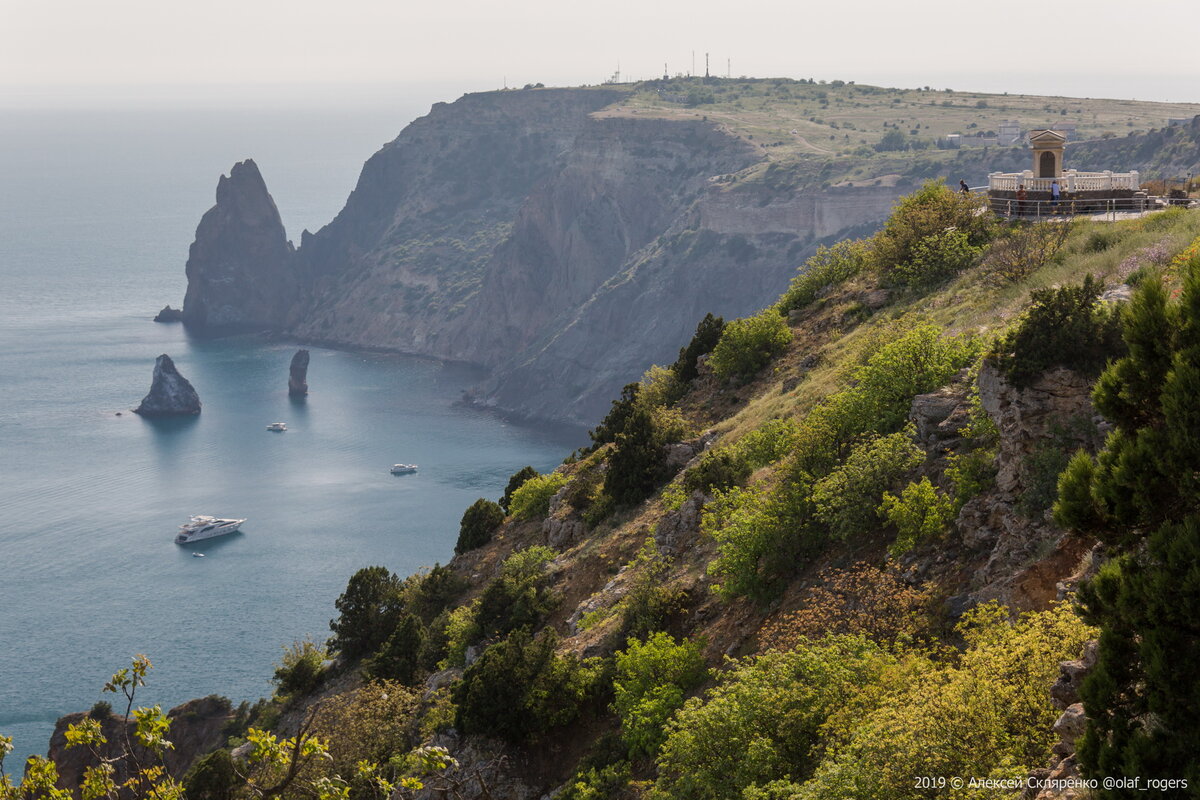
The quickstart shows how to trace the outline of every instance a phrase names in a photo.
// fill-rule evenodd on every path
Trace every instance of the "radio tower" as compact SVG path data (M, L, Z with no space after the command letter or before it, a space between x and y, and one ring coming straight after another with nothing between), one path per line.
M706 66L705 73L705 79L710 79L709 62L709 53L705 52L705 62Z

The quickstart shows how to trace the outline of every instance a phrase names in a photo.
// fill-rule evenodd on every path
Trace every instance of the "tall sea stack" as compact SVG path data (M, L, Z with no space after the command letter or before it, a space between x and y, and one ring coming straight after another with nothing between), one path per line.
M201 404L197 393L189 381L180 374L168 354L162 354L156 359L151 389L134 412L141 415L151 417L191 415L200 414Z
M308 391L306 380L307 369L310 361L310 352L306 349L299 349L291 360L288 387L289 396L302 397L307 395Z

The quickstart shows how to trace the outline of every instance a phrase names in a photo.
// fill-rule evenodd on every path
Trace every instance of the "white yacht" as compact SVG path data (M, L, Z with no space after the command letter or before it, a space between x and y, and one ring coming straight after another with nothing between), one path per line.
M270 431L282 432L287 430L286 422L274 422L267 425L267 430Z
M180 526L180 532L175 539L176 544L183 544L233 533L237 532L246 519L225 519L204 515L197 515L192 517L189 523Z
M391 473L395 475L416 473L418 469L418 466L414 464L394 464L391 468Z

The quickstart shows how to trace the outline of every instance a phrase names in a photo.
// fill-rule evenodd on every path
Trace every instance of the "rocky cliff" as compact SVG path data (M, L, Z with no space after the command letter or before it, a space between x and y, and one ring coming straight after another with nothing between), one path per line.
M148 417L191 415L200 413L201 405L197 392L187 379L180 374L169 355L163 354L156 359L151 388L134 412Z
M814 242L857 225L878 223L901 190L894 186L814 192L803 179L771 185L732 179L765 159L760 149L705 119L669 120L594 114L627 96L619 89L565 89L476 94L436 106L368 160L341 214L317 233L304 232L294 254L254 162L243 162L219 183L217 205L202 219L189 260L185 322L204 334L258 327L340 346L383 348L479 364L493 370L493 378L473 394L477 402L527 416L592 424L618 388L656 361L671 360L705 312L734 316L751 312L778 294Z

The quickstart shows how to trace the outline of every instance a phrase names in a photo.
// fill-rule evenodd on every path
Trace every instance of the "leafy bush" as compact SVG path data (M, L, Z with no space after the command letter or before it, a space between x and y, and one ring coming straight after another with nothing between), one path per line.
M487 586L479 599L479 605L474 621L484 636L502 635L522 627L534 627L553 606L555 599L546 582L546 566L555 556L554 551L544 546L533 546L509 556L501 566L501 574Z
M444 659L437 664L439 670L463 665L467 647L481 636L481 631L476 619L480 602L476 600L469 604L461 606L449 612L443 629L446 640Z
M648 536L634 560L628 565L633 577L629 590L621 604L622 612L622 622L618 640L640 639L662 629L670 617L674 616L681 608L684 594L667 580L670 564L658 549L653 536Z
M233 800L236 790L242 783L229 750L218 749L198 759L182 779L182 785L188 800Z
M740 439L735 446L738 453L753 470L773 463L784 457L792 450L799 438L799 427L796 422L790 419L773 419L766 422Z
M345 591L334 603L341 616L331 621L330 627L334 634L330 641L330 647L336 649L347 659L354 660L376 652L391 634L399 621L403 610L402 581L387 568L380 566L361 568L350 578Z
M1057 366L1067 367L1089 375L1098 375L1109 358L1123 353L1125 349L1121 339L1119 311L1098 302L1103 285L1089 274L1080 285L1031 292L1032 303L1020 322L998 342L994 355L996 365L1012 385L1023 388L1029 385L1048 369Z
M499 502L499 504L505 513L510 513L511 509L510 506L512 495L528 480L539 475L536 469L531 466L525 466L510 477L503 496Z
M685 384L693 380L698 374L697 363L700 356L709 354L719 341L725 325L723 318L707 313L698 325L695 333L686 347L681 348L678 358L671 368L678 380Z
M885 494L879 512L897 529L897 536L889 551L894 557L904 554L921 542L940 538L957 512L953 498L933 486L928 477L922 477L920 481L911 483L897 496L890 493Z
M792 279L776 306L781 314L810 305L824 292L852 278L863 270L867 262L867 243L860 240L843 240L830 247L820 246L815 254L807 260L797 276Z
M683 484L684 490L689 493L699 490L707 493L716 490L725 490L742 483L748 478L752 471L749 462L734 448L721 448L705 452L697 465L688 470L684 477Z
M330 757L322 764L313 765L328 775L337 774L357 777L356 765L362 761L385 764L402 755L418 744L415 734L415 723L421 699L418 691L391 680L374 680L324 699L313 720L312 732L328 743ZM371 797L371 787L351 779L351 797Z
M96 702L88 712L90 718L102 721L107 719L112 716L112 707L109 702L101 700Z
M622 793L629 784L632 775L631 766L626 760L600 767L589 767L580 769L568 782L565 789L556 796L557 800L612 800L623 797Z
M894 266L888 275L888 283L908 289L928 289L953 277L971 266L980 253L982 248L971 245L968 233L957 229L949 229L924 237L916 243L908 260Z
M745 788L783 778L803 779L815 768L822 728L830 717L843 708L860 686L872 684L894 659L864 637L842 636L804 644L790 652L771 652L735 663L735 668L720 675L720 683L703 697L690 699L667 725L667 737L658 756L659 776L655 787L665 800L720 800L741 796Z
M624 431L626 425L637 407L641 385L637 382L624 385L620 397L612 402L609 412L597 427L588 433L593 443L591 450L615 441L618 434Z
M623 738L632 757L654 755L665 738L664 727L668 719L683 703L687 692L702 682L708 674L699 643L685 639L678 643L668 634L659 632L643 642L630 638L625 650L616 654L613 705L621 721Z
M454 550L458 554L483 546L489 542L494 531L503 523L505 516L504 510L500 504L480 498L465 511L460 522L460 531Z
M842 540L876 527L879 518L876 510L883 495L900 478L918 466L924 459L924 452L912 442L910 428L901 432L880 437L871 437L856 445L844 462L826 476L815 483L812 494L817 520L826 525L831 535Z
M726 325L716 346L712 351L709 362L716 376L722 379L737 378L744 379L754 376L773 358L784 351L792 339L792 334L783 318L773 309L767 309L754 316L738 319Z
M966 235L966 246L977 247L987 244L996 227L994 215L980 212L986 202L983 197L953 192L940 181L929 181L918 191L902 199L882 228L871 240L872 260L876 269L886 278L893 269L912 263L927 237L942 235L951 229Z
M599 694L601 669L597 660L581 661L571 653L562 657L555 654L557 640L552 631L545 631L536 638L522 630L487 648L477 661L467 668L453 695L456 708L456 726L462 733L498 736L515 743L571 722L579 716L585 704Z
M303 696L312 692L321 682L324 676L324 663L328 656L324 649L310 639L306 638L284 647L284 653L280 663L276 665L274 680L282 694L289 696Z
M550 500L569 480L568 475L556 472L529 478L513 494L510 501L511 514L518 519L530 519L544 517L548 514Z

